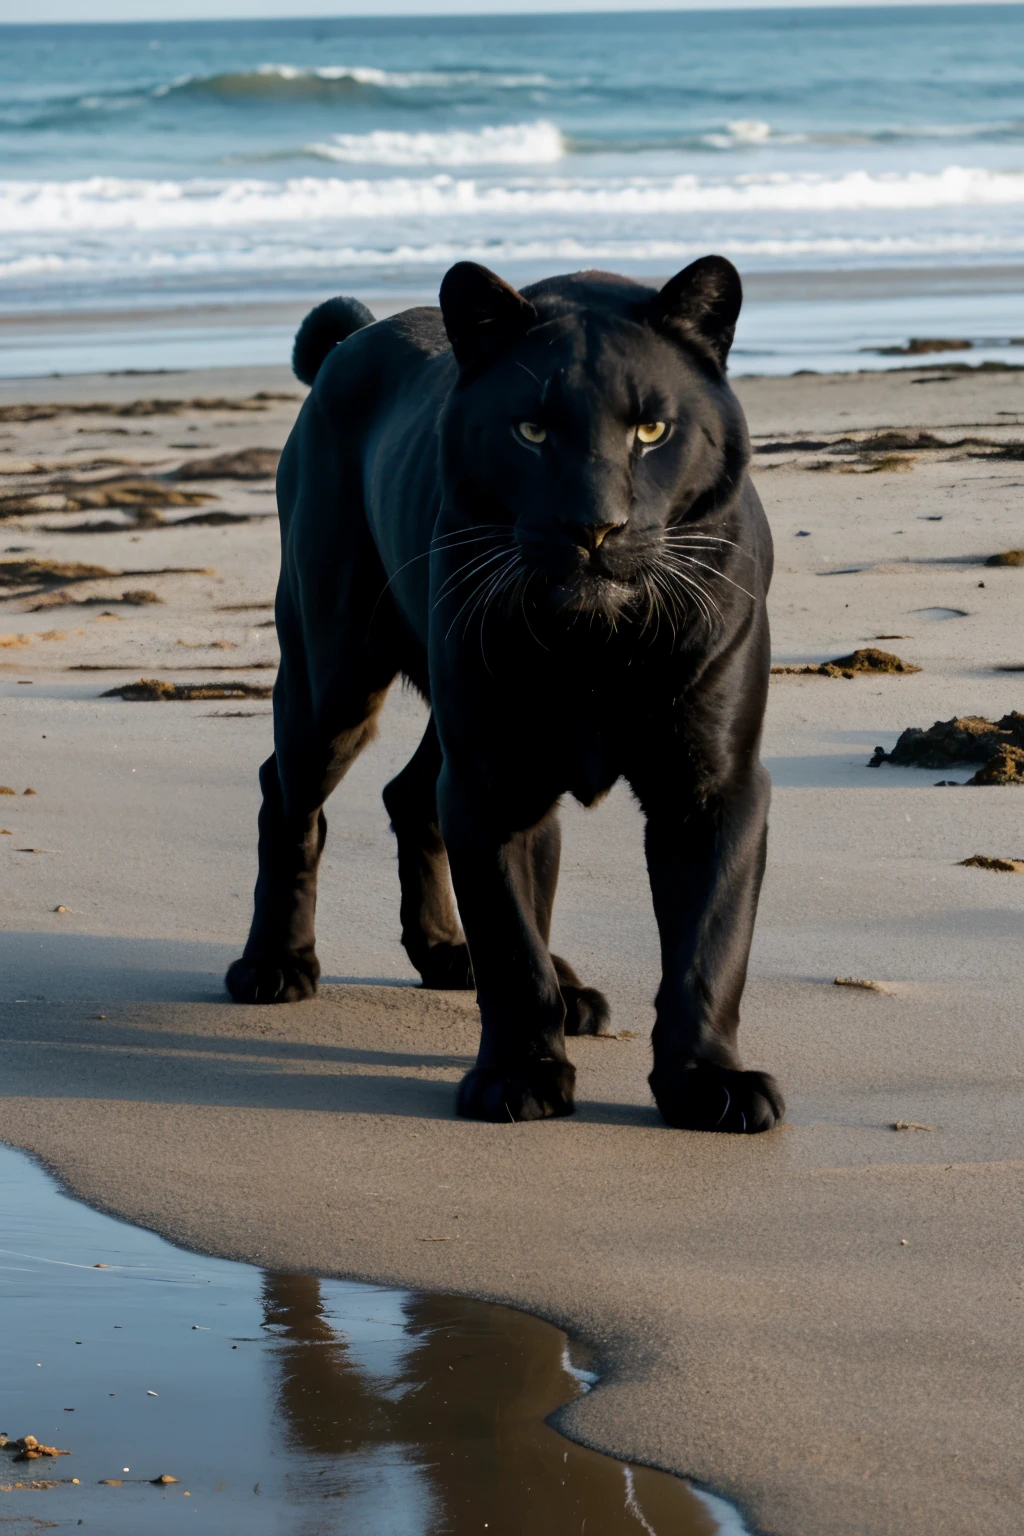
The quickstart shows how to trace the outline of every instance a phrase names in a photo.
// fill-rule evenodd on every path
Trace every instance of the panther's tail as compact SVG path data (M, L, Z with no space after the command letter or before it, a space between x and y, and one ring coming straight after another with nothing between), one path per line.
M296 335L292 357L293 371L301 382L311 386L323 362L334 346L356 331L374 322L374 316L366 306L354 298L338 297L327 301L311 311L303 321Z

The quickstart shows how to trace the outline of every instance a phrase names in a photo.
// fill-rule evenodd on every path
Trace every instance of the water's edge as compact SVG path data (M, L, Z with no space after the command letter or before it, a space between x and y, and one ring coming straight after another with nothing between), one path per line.
M734 1507L712 1491L696 1485L684 1472L635 1459L631 1462L614 1449L567 1432L559 1423L576 1393L549 1405L538 1427L552 1431L565 1444L586 1455L594 1455L626 1470L626 1508L649 1532L671 1530L674 1536L683 1536L690 1531L696 1536L715 1531L724 1536L752 1536L753 1528L746 1523ZM587 1392L609 1377L610 1371L591 1369L608 1353L588 1344L570 1324L541 1310L534 1312L505 1297L457 1287L436 1288L417 1284L413 1293L391 1274L347 1268L327 1274L296 1270L293 1278L341 1282L344 1286L386 1288L397 1297L402 1293L442 1304L461 1302L514 1315L522 1323L557 1329L560 1364L565 1376L576 1381L581 1392ZM218 1265L244 1266L248 1271L262 1266L259 1258L233 1251L229 1245L204 1246L176 1235L173 1224L141 1222L116 1205L95 1196L60 1161L0 1133L0 1149L11 1151L28 1160L28 1167L48 1178L56 1194L97 1217L114 1220L130 1232L171 1244L176 1252ZM675 1494L689 1496L714 1524L679 1524L682 1515L675 1511L671 1527L650 1525L645 1515L652 1500ZM1 1426L14 1436L35 1431L31 1425L17 1423ZM32 1463L29 1474L45 1477L51 1474L46 1464ZM39 1260L69 1269L87 1269L86 1265L70 1265L60 1260ZM11 1471L4 1460L0 1462L0 1483L9 1478ZM636 1490L644 1501L644 1509L630 1507ZM656 1481L647 1487L644 1479L663 1479L670 1485L667 1490ZM532 1528L540 1534L545 1528L533 1522ZM54 1477L59 1477L63 1469L58 1462ZM53 1309L54 1328L60 1313ZM0 1192L9 1187L0 1182ZM5 1309L10 1321L10 1306ZM4 1261L0 1267L12 1267Z

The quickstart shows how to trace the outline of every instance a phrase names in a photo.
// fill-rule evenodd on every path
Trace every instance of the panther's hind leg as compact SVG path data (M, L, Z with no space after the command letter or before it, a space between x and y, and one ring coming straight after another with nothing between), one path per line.
M459 923L449 876L448 860L440 830L437 806L437 782L443 758L432 715L422 740L406 767L387 785L382 795L397 839L401 900L402 943L427 988L469 990L475 985L467 945Z
M376 716L384 701L388 682L378 678L379 687L355 687L331 724L312 729L308 737L299 725L299 741L285 742L263 765L260 772L263 801L259 817L259 864L252 927L242 957L229 968L225 983L235 1001L274 1004L301 1000L315 994L320 968L315 949L315 918L317 873L327 831L323 803L376 731Z
M538 927L547 943L549 937L560 863L561 831L558 816L555 811L535 833L532 842L532 867L533 901ZM551 955L552 961L566 1008L565 1034L570 1036L602 1034L606 1032L610 1017L610 1007L604 995L596 989L584 985L570 963L560 956Z
M229 968L225 985L238 1002L276 1003L300 1000L315 993L320 970L315 950L316 875L327 831L323 803L376 732L376 719L397 669L401 638L393 605L379 599L387 583L364 527L321 518L304 529L295 513L285 546L277 609L281 663L274 691L274 752L259 772L263 798L259 819L259 862L253 921L243 955Z

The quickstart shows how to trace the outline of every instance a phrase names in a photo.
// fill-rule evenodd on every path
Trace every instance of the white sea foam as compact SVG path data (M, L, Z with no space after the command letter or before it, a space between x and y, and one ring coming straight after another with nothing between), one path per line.
M438 71L390 71L370 66L323 66L313 69L305 69L285 64L263 64L256 72L262 76L275 76L288 80L313 77L325 80L351 79L358 83L396 89L437 86L442 88L460 84L482 84L505 89L540 87L550 83L548 77L540 73L504 73L473 69Z
M1024 172L950 166L936 173L878 174L855 170L839 176L780 173L717 179L689 175L604 181L556 177L515 177L503 181L448 175L377 178L301 177L278 182L257 179L161 181L100 177L68 182L0 181L0 224L7 236L130 231L239 231L301 223L381 219L551 215L561 217L853 212L1024 205Z
M485 127L478 130L451 130L443 132L378 130L363 134L342 133L334 135L330 142L306 144L305 153L333 162L398 166L443 166L454 167L501 164L536 164L556 162L564 155L565 147L561 133L554 123L542 121Z
M776 132L769 123L754 119L740 119L727 122L725 132L711 132L700 135L700 142L710 147L723 150L730 150L757 145L790 145L807 142L808 136L803 133L790 133Z
M708 240L637 239L617 240L597 236L590 240L570 238L445 241L377 247L329 244L318 247L296 242L205 245L201 249L173 250L162 244L156 247L127 247L119 242L73 254L51 251L27 254L0 260L0 282L47 276L88 279L249 275L289 272L439 268L467 258L493 266L515 263L557 263L569 271L604 260L610 263L681 264L708 253ZM969 260L1024 256L1024 236L976 235L949 232L928 236L715 238L714 249L739 261L828 264L856 261L883 264L905 261Z

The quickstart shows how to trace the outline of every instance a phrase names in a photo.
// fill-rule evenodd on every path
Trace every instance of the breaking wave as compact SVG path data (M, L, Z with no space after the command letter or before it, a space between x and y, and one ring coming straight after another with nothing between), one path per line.
M242 230L312 221L548 214L560 216L643 216L709 214L855 212L861 210L904 211L1024 205L1024 172L949 166L936 173L881 174L853 171L840 175L775 173L716 179L686 175L602 181L553 176L494 179L448 175L379 178L301 177L278 182L257 179L165 181L100 177L68 182L0 181L0 225L8 235L173 230Z
M451 167L494 164L538 164L558 161L566 152L565 142L558 128L547 120L501 126L485 126L477 130L421 131L378 130L364 134L342 133L334 135L329 142L308 144L303 149L305 154L336 163L402 166L446 166Z
M188 75L152 89L151 96L159 98L177 94L215 96L226 100L309 99L339 96L363 89L382 91L425 90L448 90L462 86L482 86L499 90L535 88L550 83L543 74L493 72L479 69L406 71L391 71L369 66L349 65L325 66L309 69L287 64L268 63L250 71L228 72L206 75Z

